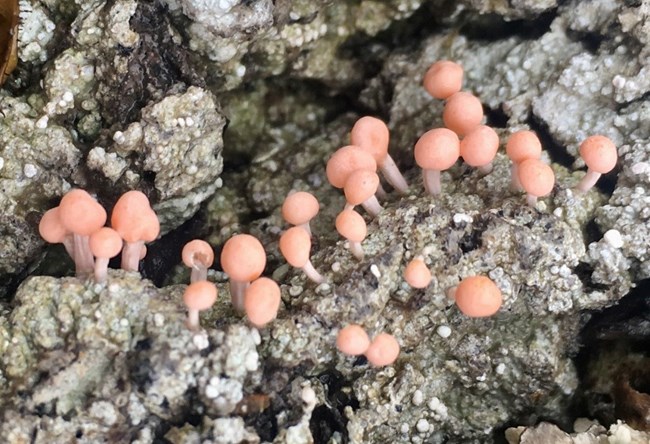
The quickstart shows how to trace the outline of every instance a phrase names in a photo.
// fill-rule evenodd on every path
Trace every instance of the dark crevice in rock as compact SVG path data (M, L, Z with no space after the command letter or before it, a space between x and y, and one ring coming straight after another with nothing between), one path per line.
M494 13L484 14L469 13L461 20L462 24L459 32L470 40L491 41L496 41L516 36L526 40L530 40L537 39L549 31L551 24L557 15L557 7L541 14L532 20L526 20L522 19L514 20L507 20L504 17Z
M349 439L346 428L347 420L343 412L347 405L355 409L359 408L359 402L354 396L350 381L345 380L342 374L333 370L332 372L320 374L318 378L326 389L326 395L329 402L315 408L310 419L310 429L316 443L328 443L335 433L339 433L342 439L341 443L348 443Z
M550 155L552 161L565 167L571 169L575 159L567 152L565 147L554 140L546 123L531 113L526 121L529 126L537 135L542 144L542 148Z

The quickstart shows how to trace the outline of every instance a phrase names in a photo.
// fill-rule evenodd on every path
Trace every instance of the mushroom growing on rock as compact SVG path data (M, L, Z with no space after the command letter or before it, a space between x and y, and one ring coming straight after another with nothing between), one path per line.
M389 365L393 364L399 355L400 347L395 337L386 333L379 333L372 341L364 354L370 364L377 367Z
M245 291L252 281L260 277L266 265L266 254L262 245L258 239L251 235L247 234L239 234L231 237L224 245L222 250L220 259L223 270L228 275L230 284L231 302L236 311L242 313L245 309L244 303ZM305 230L298 227L294 227L303 232L309 239L309 236Z
M39 233L46 242L55 244L58 243L62 243L70 257L74 260L74 243L72 235L62 224L59 217L59 207L55 207L45 212L39 224Z
M370 345L370 340L367 333L365 331L361 326L354 324L350 324L340 330L337 335L336 344L337 349L346 355L355 356L364 354L368 349Z
M123 269L127 271L138 271L138 265L143 246L145 242L151 242L157 238L160 232L160 226L158 218L155 213L151 208L148 198L140 191L133 190L125 193L118 199L113 209L111 217L111 225L120 235L125 242L122 252L121 264Z
M415 145L414 154L416 162L423 170L423 178L425 190L432 195L440 194L441 190L440 177L440 173L454 165L458 159L460 154L460 144L457 134L446 128L437 128L428 131L421 136Z
M349 175L355 171L360 170L377 171L377 164L374 158L370 153L355 145L348 145L337 150L329 159L326 166L326 175L331 185L340 189L344 187Z
M352 145L358 146L372 155L386 180L400 193L405 193L408 188L408 184L399 170L396 164L388 152L389 142L389 130L385 123L379 119L365 115L356 122L351 131L350 136Z
M460 311L467 316L472 317L486 317L495 314L501 307L503 300L501 292L494 282L489 278L485 276L471 276L463 279L458 285L453 292L453 296Z
M579 148L580 155L583 159L588 168L587 173L576 187L577 192L584 193L594 186L602 174L610 172L616 165L618 156L615 144L607 137L600 135L595 135L589 137L582 142Z
M454 62L446 60L440 60L432 64L425 74L423 81L423 87L433 98L445 100L461 90L463 78L463 68L458 64Z
M478 168L484 174L489 174L492 170L492 163L499 147L499 137L495 130L485 125L479 125L465 136L460 143L460 154L468 165Z
M404 280L412 287L418 289L426 288L430 283L432 279L431 273L425 263L421 258L412 259L404 270Z
M92 252L95 257L94 272L96 282L101 283L105 282L107 275L108 266L110 259L118 255L122 249L123 241L119 234L113 228L103 227L90 236L89 244Z
M310 260L311 239L304 229L297 227L292 227L283 233L280 238L279 245L279 249L289 264L297 268L301 268L307 277L317 284L324 282L324 278L313 266Z
M207 280L207 271L214 261L214 252L211 246L207 242L197 239L189 242L183 247L182 254L182 259L184 264L191 269L191 273L190 282L192 283L204 280Z
M80 189L73 189L64 195L60 202L58 214L61 222L68 232L73 233L74 249L74 258L76 266L77 276L91 273L94 268L94 259L89 244L89 236L104 226L107 217L105 209L85 191Z
M281 290L277 283L271 279L265 277L261 277L252 282L245 291L244 306L247 317L251 324L260 329L276 318L281 302Z
M350 245L350 251L358 260L362 260L364 256L364 252L361 243L365 238L367 234L367 226L362 216L354 210L348 209L343 211L336 217L335 226L340 235L348 240Z
M211 308L216 301L218 292L216 287L213 283L206 281L198 281L188 285L183 295L183 301L188 309L188 314L187 325L190 330L197 330L200 328L199 317L199 312Z
M536 206L538 198L548 195L552 191L555 181L555 177L552 168L540 160L536 159L529 159L522 162L518 168L518 177L521 184L527 194L527 202L532 207Z
M481 122L483 118L483 110L482 105L479 99L470 93L461 91L451 95L447 100L443 112L443 119L445 126L456 133L461 137L467 134L478 126Z
M506 153L512 162L511 171L512 188L520 192L523 189L519 181L518 172L518 165L525 160L532 159L539 159L541 155L542 149L541 143L536 135L533 131L525 130L514 132L509 138L506 145Z
M318 213L320 208L319 203L315 196L310 193L302 191L290 193L284 200L281 210L284 220L289 224L302 227L311 235L310 222Z
M345 183L344 192L347 203L347 209L352 209L357 205L362 205L367 212L372 216L376 216L381 212L382 208L375 195L380 182L378 175L374 171L366 170L358 170L351 173Z

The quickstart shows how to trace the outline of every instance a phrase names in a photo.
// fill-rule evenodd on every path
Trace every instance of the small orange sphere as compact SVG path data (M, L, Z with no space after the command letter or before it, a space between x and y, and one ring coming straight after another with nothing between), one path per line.
M211 266L214 260L214 252L211 246L203 240L196 239L186 243L182 250L182 261L187 267L192 268L196 266L197 264L206 268Z
M230 279L237 282L250 282L259 277L262 273L266 265L266 254L262 245L258 239L253 236L246 234L238 234L230 238L224 245L221 255L221 266ZM305 230L301 230L306 233Z
M540 197L548 195L552 191L555 181L555 177L552 168L540 160L536 159L528 159L519 164L518 171L518 177L521 184L525 191L529 194L536 197Z
M472 317L486 317L495 314L501 307L503 300L501 292L490 278L483 276L472 276L464 279L460 282L455 291L455 297L456 303L460 311L467 316Z
M59 216L59 207L55 207L45 212L39 224L39 233L44 240L49 243L63 243L68 232L61 222Z
M191 310L200 310L198 311L206 310L212 307L216 300L217 296L217 288L213 283L206 281L201 281L189 284L184 293L183 298L184 304Z
M351 173L345 183L344 192L347 202L351 205L360 205L375 194L380 183L380 179L376 172L368 170L358 170Z
M244 308L247 316L250 322L257 327L262 327L271 321L276 318L280 306L281 298L281 292L277 283L271 279L265 277L261 277L252 282L245 292L244 303Z
M481 123L483 116L483 110L482 105L479 99L470 93L461 91L454 94L448 98L443 111L443 119L445 126L455 132L460 136L467 134Z
M367 351L370 344L370 340L366 332L361 326L354 324L350 324L339 331L336 341L336 346L338 350L347 355L355 356L363 354Z
M616 165L618 156L615 144L607 137L600 135L595 135L589 137L583 141L579 148L580 154L588 168L598 173L605 174L612 170Z
M361 242L367 237L367 226L362 216L354 210L344 210L336 217L335 226L338 232L345 238L352 242Z
M394 336L386 333L381 333L374 338L365 353L365 355L369 362L374 366L381 366L392 365L399 355L400 347Z
M540 140L533 131L525 130L514 132L508 139L506 146L506 153L513 163L518 164L527 159L539 159L542 151L542 146Z
M499 137L495 130L485 125L480 125L473 130L471 130L460 143L460 154L466 163L473 167L481 167L490 164L494 159L499 147Z
M89 243L90 248L93 255L98 258L105 258L109 259L118 255L122 249L123 245L123 240L117 232L111 228L105 227L101 228L90 236Z
M416 258L409 262L404 271L404 279L411 287L420 289L428 286L432 279L432 275L423 260Z
M311 240L309 234L303 229L299 227L292 227L283 233L280 238L279 245L279 249L289 264L297 268L301 268L305 266L309 260L311 245Z
M79 189L73 189L64 195L59 206L59 219L65 228L74 233L84 236L89 236L100 228L105 224L107 217L106 212L102 206L89 195L86 191Z
M153 241L158 235L160 231L159 221L154 211L151 209L149 201L145 194L137 190L133 190L125 193L120 197L113 208L111 216L111 225L122 237L125 241L130 243L142 240L149 242Z
M426 73L423 80L423 85L426 91L433 97L437 99L446 99L461 90L463 77L463 68L459 65L451 61L442 60L433 63Z
M351 144L359 147L371 154L378 165L382 165L388 153L389 139L390 139L389 130L385 123L381 120L370 116L364 116L355 122L350 134Z
M308 192L298 191L290 194L286 197L281 209L282 215L286 222L292 225L299 225L306 224L318 214L319 210L319 203L315 196Z
M457 135L452 131L446 128L437 128L428 131L421 136L415 145L414 152L416 163L423 169L439 171L443 171L453 166L458 159L460 154L460 143Z
M343 188L347 179L351 173L357 170L364 170L377 171L377 164L374 158L370 153L355 145L350 145L339 149L333 154L327 163L326 168L326 175L330 184L336 188Z

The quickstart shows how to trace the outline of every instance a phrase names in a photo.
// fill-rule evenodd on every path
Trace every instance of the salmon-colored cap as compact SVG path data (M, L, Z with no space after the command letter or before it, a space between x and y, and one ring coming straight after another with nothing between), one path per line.
M326 175L331 185L337 188L343 188L348 177L353 172L360 169L373 171L377 171L377 164L374 158L371 154L359 147L354 145L350 145L339 149L332 156L327 163L326 168Z
M454 165L458 159L460 154L460 144L457 134L446 128L437 128L428 131L421 136L417 142L414 149L414 154L416 162L421 168L429 170L442 171L447 169Z
M293 225L301 225L307 223L317 215L319 211L319 203L315 196L310 193L302 191L298 191L290 194L286 197L281 209L282 215L286 222Z
M455 132L460 136L467 134L481 123L483 116L483 109L480 100L470 93L461 91L454 94L448 98L443 111L443 119L445 126Z
M392 365L399 355L400 347L395 337L386 333L381 333L374 338L365 353L366 358L368 359L369 363L375 366L381 366Z
M476 167L486 166L494 160L499 147L499 136L491 127L484 125L480 125L473 130L471 130L460 143L460 154L465 162L471 166Z
M612 170L616 165L618 157L616 147L613 141L606 137L601 135L595 135L589 137L583 141L579 148L580 154L588 168L598 173L605 174Z
M123 245L123 240L117 232L111 228L103 227L91 235L89 241L89 245L93 255L98 258L104 258L109 259L118 255L122 249Z
M366 332L361 326L354 324L350 324L339 331L336 341L336 346L338 350L347 355L354 356L361 355L365 353L370 345L370 340Z
M124 193L118 200L113 209L111 217L111 225L122 237L125 241L130 243L140 241L150 242L156 239L160 231L159 221L155 213L151 208L148 198L142 192L135 190Z
M390 141L389 129L383 121L377 118L369 116L365 116L357 120L350 133L351 144L360 147L372 155L378 165L382 165L388 153L389 139Z
M73 189L64 195L59 206L59 218L61 222L67 230L79 235L88 236L100 228L105 224L107 216L104 208L85 191L80 189Z
M542 151L542 146L540 141L536 134L532 131L526 130L522 130L514 133L508 139L506 146L506 154L516 165L527 159L539 159Z
M420 289L428 286L432 279L431 273L423 260L417 258L410 261L404 271L404 279L411 287Z
M206 281L200 281L188 285L183 296L183 302L190 310L206 310L212 307L216 300L218 292L216 287L213 283Z
M207 268L213 264L214 258L214 252L210 244L202 240L196 239L186 243L182 250L182 258L183 262L187 267L192 268L198 263L199 265Z
M231 237L224 245L221 255L221 266L230 279L237 282L250 282L258 278L262 273L266 265L266 254L262 245L258 239L248 234L239 234ZM304 229L300 229L306 233Z
M455 293L456 304L462 313L470 317L486 317L495 314L501 307L503 300L501 292L494 282L486 276L472 276L462 280L456 288Z
M60 221L59 214L59 208L55 207L45 212L39 224L39 233L44 240L49 243L62 243L69 233Z
M527 193L533 196L538 197L546 196L552 191L555 181L555 177L552 168L540 160L536 159L528 159L519 164L518 171L518 177L522 186Z
M343 210L337 217L335 223L336 228L340 235L352 242L361 242L367 237L367 226L362 216L354 210L348 209L350 210Z
M424 76L423 83L424 89L433 97L437 99L446 99L461 90L463 78L463 68L458 64L451 61L443 60L433 63Z
M345 183L344 192L347 202L351 205L359 205L364 202L375 194L380 183L380 179L376 172L368 170L358 170L351 173Z
M309 234L303 229L299 227L293 227L282 233L279 243L279 247L281 252L289 264L295 267L300 268L304 267L309 260L311 245L311 240Z
M271 279L265 277L261 277L252 282L247 288L245 292L244 307L246 314L250 322L257 327L261 327L276 318L280 306L281 298L281 293L280 288L276 282Z

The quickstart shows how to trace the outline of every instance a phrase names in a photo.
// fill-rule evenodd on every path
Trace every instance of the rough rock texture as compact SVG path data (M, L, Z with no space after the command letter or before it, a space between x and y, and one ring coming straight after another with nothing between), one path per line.
M509 444L616 444L620 443L643 444L650 441L650 434L643 432L639 432L620 422L607 429L597 423L593 423L583 418L576 421L574 425L575 433L569 434L564 432L556 426L549 423L542 423L534 427L523 427L511 428L506 431L506 437Z
M135 275L114 271L105 287L70 278L28 277L13 295L14 284L0 288L0 434L10 442L221 442L339 442L484 443L503 436L504 424L534 424L540 417L570 425L570 401L582 378L591 379L602 363L624 358L609 354L582 372L573 360L580 346L579 331L590 316L615 304L650 274L647 191L649 179L650 1L591 1L307 1L167 0L163 2L42 0L25 11L19 49L21 63L2 94L0 132L0 275L19 281L43 246L35 235L38 218L72 185L87 188L109 207L120 192L138 187L150 196L167 232L198 213L202 231L217 249L232 233L244 231L258 235L270 254L266 273L282 285L283 306L278 320L258 333L230 310L223 272L210 271L222 295L197 334L186 330L178 285L159 289ZM532 210L508 186L508 160L501 154L486 177L460 164L443 174L443 197L424 196L410 150L420 133L441 123L442 102L431 99L420 86L422 75L433 60L454 59L466 68L464 88L477 94L503 142L515 129L532 128L540 135L559 182L551 195ZM381 216L370 222L364 261L355 261L331 226L344 198L325 181L324 164L331 151L348 143L348 130L361 114L379 115L391 126L391 153L412 185L406 197L390 193ZM277 251L281 201L291 189L314 191L323 207L313 226L312 262L329 280L317 287L286 265ZM350 322L360 323L373 335L385 330L396 335L403 349L394 366L374 370L361 358L345 358L333 348L337 329ZM594 190L581 197L570 189L584 174L576 152L581 139L593 133L607 134L620 146L621 162ZM463 276L488 274L502 290L506 302L498 315L487 319L467 319L446 295ZM644 403L608 402L620 392L646 400L635 378L613 384L593 382L583 414L596 412L605 398L607 425L622 417L641 428ZM642 435L621 424L571 435L544 425L507 432L510 442L583 442L616 442ZM401 280L404 265L414 255L423 255L435 278L426 290L412 291ZM179 250L164 251L172 234L150 249L175 266ZM173 272L166 281L186 283L186 272Z

